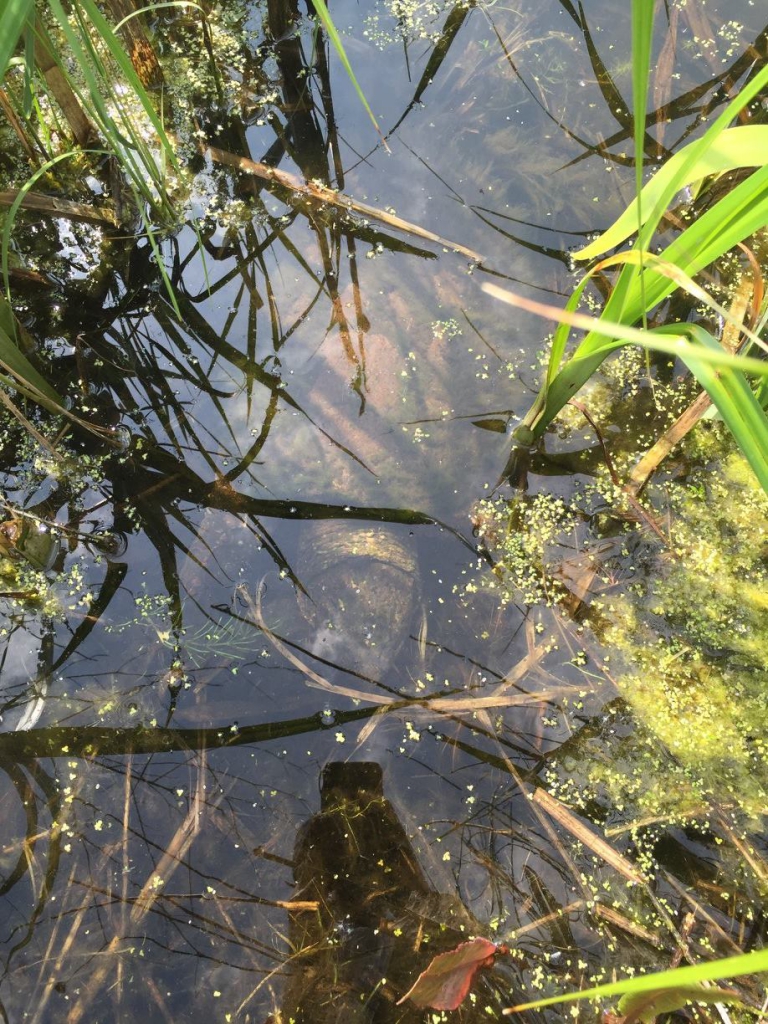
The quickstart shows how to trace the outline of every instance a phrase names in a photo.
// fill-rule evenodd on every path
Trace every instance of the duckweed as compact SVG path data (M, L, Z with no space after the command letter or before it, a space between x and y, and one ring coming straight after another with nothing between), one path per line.
M753 826L768 804L768 706L765 690L765 667L768 661L768 501L740 455L729 451L720 431L701 427L687 443L685 456L695 462L686 477L650 487L645 499L649 514L663 518L671 540L666 548L637 516L630 522L626 497L603 472L580 489L569 506L560 496L549 494L482 501L473 513L477 536L496 564L492 575L486 569L465 587L467 596L482 588L496 593L501 606L516 601L536 610L540 624L557 604L572 611L576 559L595 570L584 604L593 659L578 649L570 663L594 684L589 662L601 661L630 712L617 729L607 726L565 766L551 761L547 778L550 788L573 806L584 808L595 802L621 821L661 818L687 822L706 815L713 802L737 808L744 826ZM616 462L629 466L631 455L618 453Z

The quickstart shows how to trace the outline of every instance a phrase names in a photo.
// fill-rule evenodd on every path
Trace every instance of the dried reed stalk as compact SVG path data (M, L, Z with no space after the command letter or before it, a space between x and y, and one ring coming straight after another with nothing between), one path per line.
M474 263L481 264L484 257L459 243L452 242L430 231L378 208L358 201L317 182L304 183L292 174L229 152L208 146L202 148L204 154L216 163L235 168L243 172L280 185L308 198L374 219L393 228L426 240L461 254Z

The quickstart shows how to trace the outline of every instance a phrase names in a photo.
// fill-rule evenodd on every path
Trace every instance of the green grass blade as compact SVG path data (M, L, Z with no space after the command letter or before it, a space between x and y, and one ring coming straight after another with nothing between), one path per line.
M768 949L746 954L645 975L603 985L593 988L518 1005L513 1008L514 1012L584 999L595 999L634 993L658 991L739 976L768 971Z
M57 164L65 160L78 156L80 151L68 151L53 158L42 165L28 178L19 190L4 219L3 227L0 244L0 269L7 299L10 303L10 296L8 259L10 248L10 240L16 217L24 198L39 179ZM101 151L90 150L85 152L93 152L101 154Z
M635 155L635 170L637 217L640 218L643 169L643 159L646 128L646 114L654 15L654 0L632 0L632 75ZM643 223L638 220L638 231Z
M672 198L678 192L690 170L729 125L737 115L768 86L768 65L764 65L739 92L736 96L721 112L700 140L688 147L687 158L678 171L678 180L673 180L668 184L667 195L661 196L648 216L638 239L638 244L642 249L647 249L660 221Z
M768 164L755 172L734 188L716 204L699 217L659 255L665 262L674 263L689 276L693 276L768 223ZM674 290L675 283L650 270L646 270L647 279L644 299L635 279L629 288L623 318L627 323L639 319L645 301L649 310Z
M200 5L192 0L165 0L165 2L156 3L152 3L133 10L122 18L114 27L113 31L116 35L122 27L128 22L148 12L152 13L164 8L185 8L189 7L193 8L199 12L201 17L205 17L205 11Z
M565 322L561 322L555 330L548 365L545 386L545 390L555 378L563 360L570 331L570 326ZM565 308L569 312L577 309L579 303L585 287L589 281L589 276L586 276L580 283L569 298Z
M571 363L582 362L594 356L605 357L626 343L636 344L643 348L657 350L684 360L687 352L691 349L691 344L685 336L689 324L669 325L666 332L674 336L674 340L663 340L659 335L661 328L654 328L652 332L580 313L569 312L562 308L524 298L490 283L485 283L481 286L483 291L514 307L523 309L548 319L560 320L580 329L591 331L594 337L603 339L584 354L581 345L575 354L570 358L557 376L556 381L563 377ZM697 357L715 367L730 367L758 377L768 377L768 361L747 356L731 355L718 345L715 349L697 349Z
M757 170L701 216L658 256L663 262L675 265L690 278L768 222L768 165ZM641 273L636 264L624 267L604 308L600 321L594 321L596 330L583 339L573 356L588 358L592 350L602 350L607 334L615 333L616 324L630 325L640 320L644 312L661 301L678 286L675 281L647 265ZM602 322L613 325L606 331L598 329Z
M658 272L673 282L676 286L688 292L693 298L707 306L748 340L754 348L759 349L768 354L768 344L756 333L732 315L730 310L718 303L716 299L677 265L666 261L652 253L642 253L635 248L617 254L599 262L593 270L592 273L617 265L626 264L644 265Z
M642 195L646 126L647 97L649 80L654 12L654 0L632 0L632 72L633 94L633 125L635 168L635 197L638 234L642 229ZM642 255L639 279L641 290L644 290L645 279L642 273ZM647 306L643 308L643 327L647 326L646 317Z
M638 243L645 249L663 214L676 194L685 186L700 178L694 168L704 165L709 148L718 145L718 141L726 130L737 131L728 127L734 118L768 86L768 64L758 70L752 79L723 110L702 137L684 148L661 169L646 188L650 188L643 203L643 219L644 229ZM602 243L602 237L573 255L577 258L591 258L613 247ZM633 213L627 220L630 233L636 229L637 217ZM742 166L754 166L747 156ZM659 175L663 175L658 186L653 185ZM664 169L672 163L672 170L666 174ZM612 241L612 245L617 244L624 238L618 238ZM740 154L744 157L744 148L739 144ZM744 136L745 141L749 142L749 136Z
M638 222L643 225L655 204L665 197L673 198L668 194L673 186L676 192L711 175L726 173L740 167L758 167L768 163L768 125L751 125L724 130L703 154L689 166L683 178L679 172L687 165L691 146L687 146L670 158L641 191L642 208L635 199L614 223L594 241L572 255L576 259L585 260L591 259L619 245L638 229Z
M144 201L168 221L175 221L174 210L166 195L163 178L153 153L133 124L132 118L115 92L113 79L92 42L85 18L92 15L94 28L101 35L110 55L119 66L143 107L174 167L178 165L175 155L149 98L127 57L106 21L90 0L80 0L73 12L80 31L68 19L60 0L49 0L50 9L57 20L85 82L87 98L83 97L76 81L69 79L69 83L96 121L108 145L121 162L134 190L142 196ZM117 124L109 106L110 98L121 124Z
M768 417L742 374L727 366L716 367L697 358L697 351L688 352L684 359L690 370L708 393L723 419L753 470L764 490L768 493ZM700 326L693 324L677 324L656 329L653 333L675 333L679 335L683 330L696 344L698 350L722 350L717 341Z
M715 341L698 335L692 324L679 324L648 331L535 302L490 284L483 284L483 290L513 306L590 331L588 346L582 343L573 356L566 361L550 385L543 399L543 391L514 433L522 443L529 444L541 436L549 423L590 378L606 358L627 343L636 344L644 349L660 351L683 361L709 391L761 482L768 489L768 466L763 468L762 460L768 455L768 427L763 410L742 374L747 373L768 380L768 361L728 354Z
M138 76L124 48L100 10L92 0L77 0L79 4L87 15L109 52L111 57L120 69L132 91L140 103L157 134L166 156L175 170L180 169L175 151L156 112L151 99Z
M59 406L63 404L63 400L35 368L20 350L10 332L6 331L5 326L0 326L0 361L22 385L26 384L33 390L41 393ZM0 303L9 308L4 297L0 297Z
M359 98L371 121L383 142L384 136L363 92L355 76L340 37L332 20L324 0L312 0L317 14Z
M11 58L25 27L34 16L34 0L5 0L0 18L0 79L4 76Z

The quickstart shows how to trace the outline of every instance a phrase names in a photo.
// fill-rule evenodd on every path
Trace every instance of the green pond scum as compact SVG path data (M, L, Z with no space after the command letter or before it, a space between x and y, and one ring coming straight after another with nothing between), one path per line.
M748 848L751 836L764 830L768 791L766 669L768 662L767 576L768 500L744 461L718 429L704 425L686 443L689 470L685 475L648 488L645 506L664 519L669 542L660 544L643 524L621 525L619 555L611 568L602 563L598 545L575 528L591 509L547 495L483 503L481 535L495 562L495 570L466 588L490 587L502 602L524 599L536 613L542 635L556 636L552 615L569 615L573 608L573 573L563 582L563 557L574 560L573 547L596 548L587 564L594 568L594 595L584 594L580 629L585 631L584 683L588 689L603 674L620 699L603 726L576 748L551 759L545 775L550 791L568 803L610 822L611 834L632 834L651 875L661 869L654 851L666 827L673 824L710 836L730 850L731 872L752 874L729 844L734 835ZM605 500L621 502L621 494L599 485L585 489L593 504L602 491ZM768 882L757 862L750 883L764 894ZM576 706L572 713L575 728L581 714Z

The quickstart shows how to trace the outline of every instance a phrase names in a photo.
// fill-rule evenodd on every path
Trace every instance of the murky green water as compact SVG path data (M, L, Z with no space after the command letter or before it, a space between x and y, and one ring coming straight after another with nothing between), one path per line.
M599 442L581 420L551 438L527 479L540 560L531 595L494 575L477 542L491 514L477 502L513 491L498 482L510 449L506 427L527 408L539 383L547 324L493 303L479 288L486 279L560 306L574 284L567 251L617 216L632 192L628 14L602 4L403 8L399 24L385 6L345 5L333 10L363 88L386 131L399 122L384 153L337 63L313 65L311 31L271 44L266 11L221 6L221 34L247 29L222 65L245 84L228 113L195 101L210 144L329 183L481 254L482 268L438 244L265 189L262 182L201 162L190 213L210 216L165 241L163 253L182 316L173 314L146 242L112 242L108 270L93 274L99 240L81 225L54 262L63 287L27 300L27 324L56 348L58 373L85 412L114 427L120 446L106 459L97 441L79 441L64 466L12 438L2 452L5 497L59 530L33 530L25 549L49 587L43 606L4 596L4 733L0 737L2 960L0 1004L7 1021L280 1021L418 1021L430 1016L395 1002L432 956L474 933L509 942L520 954L489 971L462 1016L483 1021L524 996L630 965L667 965L679 942L695 957L750 948L762 935L761 894L766 884L758 791L742 815L720 788L703 808L694 784L686 807L626 795L643 747L653 747L658 774L679 789L690 777L628 709L612 674L611 600L665 571L654 539L620 521L606 530L589 484L604 470ZM671 152L719 103L724 75L743 76L767 39L756 5L672 7L675 75L660 60L653 105L663 110L653 137ZM617 854L575 840L572 822L530 796L549 785ZM322 772L333 762L376 763L345 774L339 795ZM180 38L175 12L165 12L162 38ZM5 567L9 595L28 585L16 569ZM605 433L637 435L639 425L616 420ZM631 883L635 870L646 871L651 887ZM573 600L553 606L562 584Z

